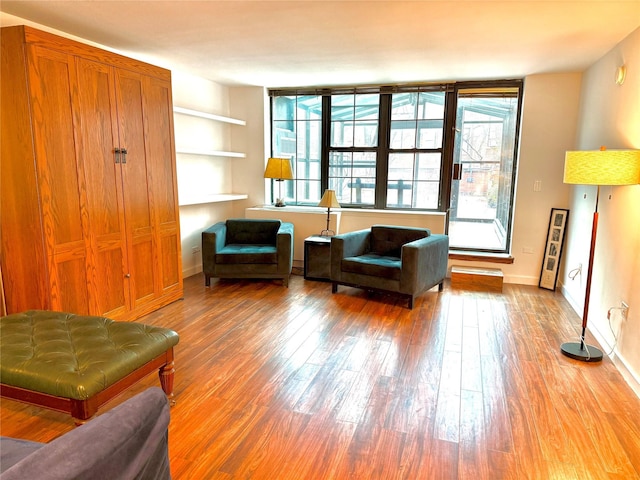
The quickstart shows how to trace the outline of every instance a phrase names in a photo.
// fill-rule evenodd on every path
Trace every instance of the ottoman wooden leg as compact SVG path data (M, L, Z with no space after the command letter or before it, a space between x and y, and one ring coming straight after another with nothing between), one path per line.
M165 393L170 405L174 406L176 402L174 398L173 387L175 370L173 361L172 361L159 368L159 375L160 383L162 388Z

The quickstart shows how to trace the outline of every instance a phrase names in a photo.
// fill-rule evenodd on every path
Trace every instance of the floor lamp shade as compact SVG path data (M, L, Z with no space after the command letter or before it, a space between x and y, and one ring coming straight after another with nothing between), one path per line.
M605 150L594 151L567 151L565 158L564 183L590 185L628 185L640 183L640 150Z
M589 304L599 214L598 209L600 186L605 185L631 185L640 183L640 150L607 150L603 148L598 151L566 151L564 175L564 183L572 184L593 185L598 186L592 224L592 229L590 250L586 281L585 300L582 321L582 333L579 342L569 342L561 344L561 352L568 357L587 362L601 361L604 354L597 348L584 343L588 318Z
M279 196L276 200L275 206L281 207L286 206L282 194L282 180L289 180L293 179L293 174L290 160L287 158L269 158L267 164L264 174L264 178L274 179L279 182Z

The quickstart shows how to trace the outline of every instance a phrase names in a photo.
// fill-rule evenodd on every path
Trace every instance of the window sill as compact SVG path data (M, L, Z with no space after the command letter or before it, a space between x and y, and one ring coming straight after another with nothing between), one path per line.
M508 254L486 253L481 252L471 253L459 253L450 251L449 255L449 259L455 260L470 261L480 261L489 263L512 264L514 263L514 257Z

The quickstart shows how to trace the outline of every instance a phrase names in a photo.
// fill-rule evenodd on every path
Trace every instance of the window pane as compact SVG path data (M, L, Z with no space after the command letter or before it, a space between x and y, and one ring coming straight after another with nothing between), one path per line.
M375 186L376 156L375 152L331 152L329 159L329 188L335 190L338 200L342 204L369 205L374 205L375 201Z
M416 182L415 189L415 193L413 199L413 208L430 209L437 209L438 205L439 191L440 187L439 182L432 181L434 182Z
M419 94L418 113L416 118L421 119L444 119L445 93L443 92L420 92Z
M417 93L399 93L397 94L393 94L392 99L392 120L411 120L416 118Z
M330 143L332 147L374 147L378 145L379 101L379 94L357 94L353 95L336 95L331 98L331 138Z
M438 207L438 199L441 163L441 153L399 153L389 155L389 168L387 190L387 207L400 208L427 208L434 209Z
M296 101L296 96L282 96L273 98L272 105L272 115L274 120L285 120L293 122L294 118L294 112Z
M391 154L389 157L389 164L388 177L391 182L399 179L413 179L415 156L413 153L407 153L405 154Z
M417 147L423 149L438 149L442 147L443 130L444 124L443 120L419 120L417 123Z
M416 145L415 139L416 135L416 124L415 120L401 120L399 121L392 121L391 125L390 148L395 149L413 149Z
M420 92L418 93L405 93L393 94L392 99L391 132L390 149L412 149L416 148L431 149L438 149L442 147L444 119L444 92Z
M287 96L272 98L273 118L272 155L292 158L292 164L295 181L274 182L274 193L277 197L281 188L286 201L308 203L318 202L321 197L320 192L321 167L320 169L322 134L322 96Z
M441 159L442 157L440 153L421 153L417 155L417 170L416 179L422 181L428 180L431 181L440 181L441 163Z
M454 162L460 164L462 169L462 180L452 182L450 229L451 247L504 251L508 249L512 208L513 186L512 179L515 156L516 125L518 100L516 92L510 91L500 92L494 89L486 93L479 88L471 92L460 90L458 100Z
M335 95L331 97L331 116L332 120L354 120L354 109L355 103L354 95L350 94L351 95Z

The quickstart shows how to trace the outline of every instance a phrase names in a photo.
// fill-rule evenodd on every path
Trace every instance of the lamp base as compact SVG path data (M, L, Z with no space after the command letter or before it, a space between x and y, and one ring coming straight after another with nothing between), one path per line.
M596 347L584 344L580 342L569 342L561 344L561 351L564 355L574 359L586 362L598 362L603 360L603 352Z

